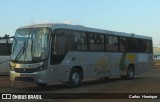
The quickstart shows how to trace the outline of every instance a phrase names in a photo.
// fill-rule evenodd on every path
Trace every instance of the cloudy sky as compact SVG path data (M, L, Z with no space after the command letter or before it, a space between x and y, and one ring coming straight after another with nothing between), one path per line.
M5 0L1 0L0 5L0 36L3 36L5 34L14 35L16 29L21 26L33 24L31 23L50 23L48 22L57 23L67 23L75 25L81 25L89 27L104 29L109 30L129 33L133 33L153 37L154 46L160 46L160 8L159 3L160 5L160 0Z

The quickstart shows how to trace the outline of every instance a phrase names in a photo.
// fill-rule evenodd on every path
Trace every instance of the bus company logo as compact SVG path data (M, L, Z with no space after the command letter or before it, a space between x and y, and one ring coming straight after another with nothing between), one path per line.
M11 99L11 94L2 94L2 99Z

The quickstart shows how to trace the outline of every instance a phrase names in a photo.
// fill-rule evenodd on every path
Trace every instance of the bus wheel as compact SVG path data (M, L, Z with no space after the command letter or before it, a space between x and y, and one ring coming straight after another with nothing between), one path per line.
M128 68L127 73L127 77L126 75L127 79L132 80L134 78L135 70L133 65L129 65Z
M75 87L79 86L81 82L81 77L82 79L80 70L74 68L74 69L71 70L69 78L69 86L71 87Z

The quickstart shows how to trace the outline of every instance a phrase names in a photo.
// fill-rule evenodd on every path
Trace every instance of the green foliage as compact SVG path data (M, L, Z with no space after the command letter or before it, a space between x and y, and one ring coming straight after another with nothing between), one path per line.
M2 37L0 37L0 39L9 39L10 37L11 36L6 34Z

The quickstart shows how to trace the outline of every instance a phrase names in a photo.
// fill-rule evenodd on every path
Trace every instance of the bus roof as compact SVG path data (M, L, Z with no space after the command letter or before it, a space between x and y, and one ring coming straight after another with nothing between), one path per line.
M95 33L99 33L111 35L115 35L128 37L139 38L145 39L152 40L152 37L147 36L139 35L133 33L129 34L131 33L119 32L107 30L98 29L94 28L87 27L79 25L73 25L65 24L61 23L63 24L57 23L49 23L47 24L37 24L26 26L24 26L17 29L29 28L44 27L49 27L53 29L53 30L56 29L69 29L81 31L91 32Z

